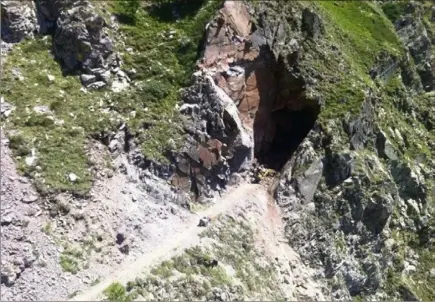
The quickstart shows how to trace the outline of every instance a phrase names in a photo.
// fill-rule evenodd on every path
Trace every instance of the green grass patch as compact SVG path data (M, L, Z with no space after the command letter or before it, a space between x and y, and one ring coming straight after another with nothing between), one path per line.
M63 270L75 274L82 269L86 268L89 264L87 261L87 255L90 253L89 248L85 242L84 249L80 247L76 246L72 246L67 243L64 244L64 249L60 256L60 264Z
M260 294L260 297L269 297L275 300L279 300L282 296L277 285L277 281L274 269L272 265L262 265L257 262L264 256L255 247L255 234L251 227L246 223L242 221L236 221L231 218L223 216L206 231L201 236L216 239L218 243L214 247L213 251L218 259L224 263L231 266L236 272L236 276L244 286L246 293Z
M79 265L79 261L75 258L71 256L62 254L61 256L60 254L60 264L63 270L63 271L73 273L71 274L75 274L80 270Z
M127 23L135 24L137 19L136 16L137 11L140 7L141 1L139 0L130 0L126 1L122 0L117 0L119 1L115 1L114 7L119 19L124 22Z
M127 286L127 293L134 295L140 294L146 298L151 292L155 299L161 299L154 295L164 288L171 299L188 300L198 300L211 299L214 289L228 290L228 287L240 299L248 297L269 298L277 301L282 297L275 274L274 267L265 261L259 262L260 258L265 260L264 255L254 248L254 232L246 222L236 221L224 215L201 235L215 240L215 245L206 247L198 246L187 249L181 254L161 263L152 269L149 275L144 278L138 278L134 281L129 282ZM216 258L219 262L218 266L211 267L212 260ZM227 267L234 269L236 275L229 275Z
M429 274L431 270L435 269L435 251L433 247L430 249L422 249L418 250L419 258L419 264L416 271L410 275L407 279L407 283L413 290L422 301L435 301L435 278Z
M378 55L384 51L392 55L398 56L404 53L404 49L398 38L392 25L382 12L376 5L366 1L349 1L345 2L331 1L320 1L315 3L321 7L332 22L332 27L330 32L346 54L347 59L351 61L356 69L363 74L367 74L374 65Z
M388 270L386 283L385 284L385 289L388 294L393 297L397 297L397 293L401 293L405 290L410 292L422 301L433 301L435 298L435 280L430 274L431 269L435 269L435 253L434 246L426 247L420 245L417 235L413 233L404 231L394 230L392 234L400 248L396 253L396 260L393 267ZM418 256L418 265L416 266L416 270L407 275L402 275L402 270L404 267L404 261L406 261L406 249L412 248Z
M50 52L51 41L49 37L21 42L8 57L3 66L2 81L0 92L7 102L11 103L17 108L6 122L6 128L15 130L15 134L11 136L11 146L18 161L19 167L22 172L36 179L37 188L41 191L70 191L76 193L85 194L90 189L92 177L88 169L87 158L83 148L85 140L90 133L101 131L108 127L110 123L108 116L92 114L90 108L98 108L99 99L103 97L102 92L93 92L86 94L80 91L81 85L80 80L74 76L64 77L59 67ZM33 149L37 159L35 165L29 167L25 162L25 158L30 155ZM73 182L67 177L72 172L79 178ZM17 79L13 72L19 72L23 80ZM49 81L48 75L55 76L54 81Z
M320 1L314 3L323 15L326 34L324 38L333 43L340 51L340 55L327 49L321 52L308 42L304 48L316 52L317 59L312 59L305 63L325 76L326 80L319 82L318 90L324 100L323 108L319 116L320 122L325 122L332 118L342 117L346 114L354 115L358 113L365 98L364 91L371 87L375 87L369 73L376 64L381 54L386 54L399 59L404 53L404 48L399 40L391 23L376 4L364 1Z
M151 270L151 273L157 276L160 276L164 278L167 278L173 275L173 272L174 266L172 261L163 261L160 265L156 267Z
M53 229L52 223L50 222L46 223L42 228L41 226L41 231L48 235L50 235L52 233Z
M419 162L428 163L432 157L432 153L428 144L433 138L433 133L432 129L434 120L434 112L431 106L428 106L430 100L425 94L417 95L408 101L405 89L398 75L396 73L385 87L382 96L382 102L380 106L385 113L379 120L379 125L389 137L390 141L400 155L412 165L417 158ZM390 129L398 131L402 137L403 140L392 134ZM416 112L415 118L410 113L412 109Z
M344 80L334 85L330 84L325 85L321 88L324 93L325 103L323 109L319 116L320 121L325 121L331 118L338 118L343 116L346 114L357 115L360 111L362 103L365 99L365 95L363 90L365 87L361 83L354 79L347 80Z

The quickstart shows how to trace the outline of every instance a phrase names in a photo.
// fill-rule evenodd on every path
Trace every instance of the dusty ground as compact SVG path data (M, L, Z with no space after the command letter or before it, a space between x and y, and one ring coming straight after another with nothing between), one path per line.
M189 222L190 227L186 229L181 229L173 236L167 238L158 249L144 254L135 261L119 268L96 286L75 297L73 301L96 300L101 300L105 297L101 293L113 282L120 282L124 284L134 279L134 276L146 275L152 267L165 260L169 260L174 256L180 255L185 250L195 246L210 245L210 238L199 236L205 230L196 226L197 218L204 215L217 217L222 214L234 217L241 217L248 220L256 235L257 248L265 252L264 260L271 263L277 261L278 273L280 285L286 294L286 298L290 300L304 299L319 300L324 300L320 285L313 281L314 272L305 266L297 253L293 251L285 240L281 214L280 210L270 197L265 187L261 185L255 185L243 184L232 192L223 197L219 202L201 213L198 217L192 217Z
M166 237L161 243L158 248L145 252L138 258L134 262L128 263L119 268L98 284L84 293L75 297L75 301L89 301L101 298L100 293L113 282L117 281L123 283L128 282L135 276L148 269L154 264L170 258L188 248L200 244L200 239L199 235L204 229L197 226L199 218L205 216L216 216L220 214L229 212L234 206L247 201L260 200L264 197L264 189L258 185L242 185L209 208L188 219L183 227L181 227L171 236Z
M161 245L164 240L188 228L194 214L162 199L151 199L139 186L132 173L120 173L115 171L111 177L103 177L95 183L89 200L76 199L65 194L56 197L58 204L68 204L68 213L50 218L48 207L49 202L40 198L26 178L20 177L16 170L15 164L11 157L7 139L2 130L1 139L1 218L2 224L1 233L2 279L8 278L10 282L1 284L1 292L2 300L65 300L73 293L83 290L113 272L120 264L132 262L143 253L151 252ZM78 260L79 271L75 274L63 271L59 260L65 252L88 245L94 246ZM116 235L121 232L126 238L123 244L128 246L129 250L128 254L120 252L121 245L116 244ZM119 165L126 159L120 156L114 164Z

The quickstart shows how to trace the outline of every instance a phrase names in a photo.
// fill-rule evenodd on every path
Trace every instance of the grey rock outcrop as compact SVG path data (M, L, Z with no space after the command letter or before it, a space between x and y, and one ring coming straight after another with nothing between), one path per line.
M397 256L388 253L388 249L383 247L390 234L390 228L402 228L425 234L420 242L430 242L420 213L428 199L424 168L421 172L418 167L412 167L400 162L396 157L386 165L374 154L365 154L365 149L342 152L324 150L320 152L319 143L324 140L322 131L314 129L296 151L281 176L275 192L276 200L286 213L287 224L286 229L287 235L294 248L298 250L301 256L314 265L318 266L324 277L333 281L335 285L330 288L332 296L338 299L347 299L356 295L382 295L382 290L386 276L385 272ZM371 132L361 132L360 140L369 143L379 135L374 127ZM405 286L401 295L404 300L412 291ZM366 114L362 110L360 118ZM318 162L322 158L323 167ZM402 216L398 220L398 211ZM352 135L348 138L352 143Z
M9 48L8 43L16 43L37 33L53 35L53 46L54 54L60 61L67 72L81 71L89 75L83 79L83 84L92 88L101 88L111 83L111 70L118 71L121 63L120 59L113 50L114 45L107 32L106 20L97 13L97 9L87 0L36 0L35 3L30 1L11 1L1 0L1 28L2 48ZM118 76L119 80L115 84L113 90L118 92L128 85L128 79L124 76Z
M84 3L84 5L77 5L67 10L61 12L56 22L56 29L54 35L54 47L55 55L63 61L67 69L72 70L80 68L90 72L97 68L105 67L107 58L112 54L113 48L113 43L104 33L103 29L105 25L105 21L102 17L95 13L95 8L89 3Z
M30 1L19 1L1 0L1 39L8 43L14 43L19 42L25 38L33 36L34 34L38 32L38 25L36 21L36 13L34 4Z
M306 33L308 37L315 39L319 38L323 33L324 31L320 17L318 15L307 8L303 10L302 15L302 30Z
M237 107L224 91L216 85L210 76L197 74L195 84L183 92L183 103L179 109L184 117L184 127L190 137L183 149L176 157L177 169L179 173L177 177L188 179L196 196L213 197L213 191L224 189L232 173L239 172L247 169L253 158L253 141L252 132L244 127L239 117Z
M421 79L424 91L433 91L434 87L434 73L433 60L431 59L432 53L432 45L426 29L422 21L422 12L421 3L415 2L410 2L407 7L404 15L395 22L396 31L399 37L408 49L417 66L417 71Z
M53 46L55 55L63 64L65 68L69 72L79 70L88 74L97 77L92 80L89 76L83 79L83 84L88 86L94 82L103 82L105 86L110 80L110 70L120 66L119 58L113 51L113 43L106 31L106 21L96 11L95 7L89 1L62 1L51 0L49 1L37 1L39 21L44 32L53 32ZM95 87L100 88L101 84Z
M415 163L406 156L415 156L407 151L413 136L419 135L407 129L416 127L416 107L412 102L413 93L420 92L422 86L430 90L433 81L424 66L430 67L431 46L420 19L408 17L395 24L400 37L409 50L410 56L405 55L398 57L388 53L380 53L370 73L378 88L364 88L358 113L346 113L339 117L332 115L318 121L284 167L275 185L274 197L285 213L286 233L290 243L299 253L303 259L318 269L319 277L327 280L332 298L346 300L358 295L372 299L392 297L388 291L387 269L395 268L399 277L403 269L395 263L400 261L397 251L407 249L407 243L386 244L397 233L410 231L419 234L419 242L427 247L431 244L429 227L425 215L432 217L428 212L430 199L428 178L433 168L430 160L422 160L423 164ZM289 14L279 18L278 7L262 3L255 31L262 32L276 56L291 53L291 45L303 45L305 53L300 50L285 67L288 73L298 70L304 84L305 92L315 94L316 86L314 79L325 81L327 77L323 74L312 74L309 65L311 47L316 47L323 55L329 51L322 33L321 19L311 15L306 8L295 5L288 9ZM390 107L385 106L385 95L383 90L398 73L401 86L391 93L399 115L411 116L398 125L394 119L385 119ZM292 27L290 35L296 42L286 43L286 31L278 26L280 18L285 18ZM416 296L410 287L404 286L401 291L393 294L394 298L405 299ZM274 31L268 28L273 21L277 24ZM411 64L412 59L417 64L417 68ZM267 22L263 20L268 12ZM327 103L322 110L328 110ZM301 23L296 22L302 17Z
M52 34L56 28L56 22L60 15L62 11L71 7L75 3L79 1L75 0L35 0L37 11L37 18L40 29L40 33L45 35L46 34Z

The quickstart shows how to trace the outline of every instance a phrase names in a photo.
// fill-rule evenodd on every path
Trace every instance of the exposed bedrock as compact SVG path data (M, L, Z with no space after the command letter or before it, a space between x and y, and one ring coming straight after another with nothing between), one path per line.
M244 3L237 1L226 1L216 17L207 27L203 56L199 63L199 70L194 76L194 85L186 90L180 110L182 114L188 117L187 132L192 134L182 156L177 159L180 175L189 176L191 189L198 195L212 196L212 189L225 186L231 174L245 170L255 160L271 169L280 170L289 159L294 151L312 128L315 122L320 109L318 103L305 95L306 83L293 67L297 66L297 42L292 46L296 49L287 57L277 56L272 52L269 41L274 32L267 26L254 25L251 21L252 17ZM307 30L314 31L318 35L318 20L307 13ZM285 35L285 30L278 25L278 34Z

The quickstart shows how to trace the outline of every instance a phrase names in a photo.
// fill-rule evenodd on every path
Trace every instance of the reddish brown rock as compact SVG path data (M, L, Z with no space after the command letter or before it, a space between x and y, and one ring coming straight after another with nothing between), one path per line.
M286 26L279 19L267 24L257 24L253 26L250 15L245 3L241 1L226 1L223 7L207 28L204 56L199 65L200 70L211 73L215 82L236 104L240 119L245 127L254 132L255 150L256 157L269 152L277 144L282 148L291 150L294 146L286 146L286 140L293 140L306 125L300 126L294 125L300 123L298 116L313 115L307 111L318 111L317 101L309 100L305 94L305 81L297 71L292 71L292 66L296 64L300 57L298 40L294 39L289 40L289 54L285 57L277 56L269 46L279 40L282 44L287 38ZM215 159L209 148L201 147L199 152L209 166ZM290 155L284 153L283 158ZM281 136L277 142L276 136Z

